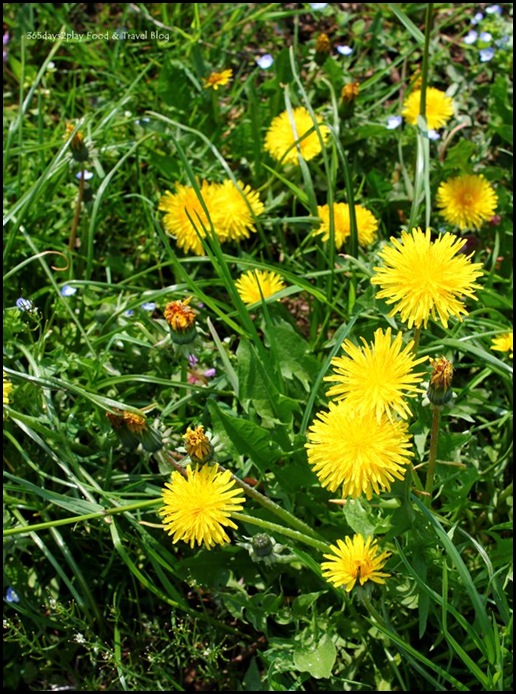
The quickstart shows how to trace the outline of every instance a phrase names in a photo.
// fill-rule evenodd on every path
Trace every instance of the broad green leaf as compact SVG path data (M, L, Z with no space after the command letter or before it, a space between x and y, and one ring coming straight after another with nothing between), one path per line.
M262 472L270 468L273 463L277 461L281 454L281 451L275 442L271 440L270 432L253 422L225 411L213 400L208 400L208 407L214 431L225 444L228 451L250 458Z
M321 639L318 644L311 647L296 648L294 652L294 665L298 670L309 672L312 677L318 679L331 677L333 667L337 656L337 652L332 640L328 635L324 635Z

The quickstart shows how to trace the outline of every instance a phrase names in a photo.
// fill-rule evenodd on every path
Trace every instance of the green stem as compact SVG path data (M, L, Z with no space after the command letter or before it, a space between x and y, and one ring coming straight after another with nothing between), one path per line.
M92 513L31 525L6 529L2 532L4 537L25 533L33 532L53 528L59 526L76 523L98 518L104 518L112 515L144 509L162 503L161 497L156 499L146 500L123 506L119 506Z
M437 406L432 406L433 414L431 433L431 437L429 457L425 491L428 495L425 499L426 506L430 506L431 502L431 495L436 464L440 422L441 411L441 407Z
M420 326L415 329L414 333L413 342L414 340L413 351L414 355L417 355L417 351L418 351L421 334L421 326Z
M418 226L417 222L422 189L428 191L428 138L426 131L423 135L418 125L417 138L417 144L416 167L412 205L409 219L408 228L409 233L414 228ZM433 3L428 3L426 9L425 26L425 30L422 65L420 109L419 112L425 123L425 131L427 130L426 107L426 96L428 80L429 62L429 50L431 31L431 26ZM429 213L429 201L427 198L427 217Z
M80 171L79 182L79 187L72 226L70 233L69 241L68 246L70 252L73 252L75 248L77 231L82 203L84 194L84 184L85 180L84 176L85 172L84 166L82 166Z
M242 513L234 512L231 517L241 522L251 524L274 533L280 534L310 546L324 553L330 552L330 547L328 544L315 539L295 530L281 526L271 522Z
M247 494L265 508L292 527L295 528L303 534L306 534L311 537L317 542L318 534L308 525L301 521L295 516L281 507L269 498L259 492L254 488L243 481L231 473L233 479L236 485L243 489ZM219 465L220 470L224 470L223 466Z

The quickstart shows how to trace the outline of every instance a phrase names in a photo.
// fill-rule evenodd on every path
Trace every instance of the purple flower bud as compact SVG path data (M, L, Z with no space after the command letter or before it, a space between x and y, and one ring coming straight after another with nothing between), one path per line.
M207 378L210 378L215 376L216 374L216 369L214 368L209 368L204 372L204 376Z

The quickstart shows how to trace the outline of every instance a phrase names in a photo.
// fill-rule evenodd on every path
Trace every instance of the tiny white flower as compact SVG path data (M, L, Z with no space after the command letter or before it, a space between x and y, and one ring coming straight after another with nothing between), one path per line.
M390 130L393 130L400 126L402 122L402 117L398 115L394 116L390 116L387 120L387 123L386 128Z
M310 6L312 10L317 11L322 10L329 4L327 3L310 3Z
M68 297L74 295L77 291L77 287L74 287L67 284L65 284L61 289L61 295L64 297Z
M265 54L265 55L258 57L255 59L257 64L260 68L265 70L270 68L273 64L274 60L272 56L269 54Z
M440 138L440 134L435 130L429 129L428 132L428 138L431 140L439 140Z
M464 37L463 42L468 45L472 44L476 41L478 37L478 33L474 30L470 30L468 34Z
M352 54L354 49L347 45L337 45L336 48L337 52L341 54L341 55L348 56Z
M86 181L91 179L94 175L94 173L87 170L83 170L85 171L81 171L76 174L76 178L80 181L81 177Z

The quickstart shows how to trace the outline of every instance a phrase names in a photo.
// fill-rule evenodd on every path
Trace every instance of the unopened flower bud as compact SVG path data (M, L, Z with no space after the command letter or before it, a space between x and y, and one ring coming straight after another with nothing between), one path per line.
M183 301L179 300L168 303L164 311L164 316L170 328L172 341L177 344L190 344L195 338L197 333L195 323L195 311L188 305L192 297L189 297Z
M427 393L428 400L434 405L439 407L445 405L451 400L453 393L451 386L453 375L453 364L444 357L429 360L433 369Z
M186 433L184 436L186 451L193 463L199 463L201 464L208 463L213 459L214 453L214 447L209 439L204 432L204 428L202 425L194 429L188 428Z

